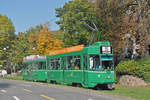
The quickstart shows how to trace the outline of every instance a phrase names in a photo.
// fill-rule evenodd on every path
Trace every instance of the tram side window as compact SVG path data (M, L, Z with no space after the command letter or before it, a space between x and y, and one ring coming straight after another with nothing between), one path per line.
M34 64L35 63L28 63L28 65L27 66L29 70L33 70Z
M80 56L78 55L76 56L69 56L67 57L68 65L68 69L71 70L75 70L73 69L77 70L80 70L81 69L80 60Z
M54 69L54 59L50 59L50 69Z
M32 63L28 66L30 66L30 70L33 70L34 64L35 63Z
M46 69L46 64L47 63L43 62L43 67L41 68Z
M54 58L56 59L51 59L50 62L50 66L51 64L50 69L54 70L58 70L60 67L59 59L60 60L59 58Z
M27 69L31 69L32 65L31 64L27 64Z
M39 65L39 64L35 62L33 63L32 64L32 69L34 70L38 69Z
M65 57L63 58L62 59L62 67L65 71L66 69L66 61Z
M39 62L38 67L38 69L42 69L42 62Z
M81 69L80 62L80 56L78 55L79 56L74 56L75 61L74 62L74 69L76 70L80 70Z
M55 68L56 70L60 69L60 65L59 60L61 59L57 58L55 60L55 66L56 64Z
M46 69L45 63L44 62L40 62L39 65L39 69Z
M73 56L69 56L67 57L68 69L71 70L73 69Z

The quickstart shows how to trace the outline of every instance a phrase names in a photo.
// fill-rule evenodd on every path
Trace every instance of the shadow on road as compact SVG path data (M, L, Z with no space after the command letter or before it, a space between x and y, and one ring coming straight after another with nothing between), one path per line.
M0 83L0 89L5 88L9 88L11 84L7 83Z

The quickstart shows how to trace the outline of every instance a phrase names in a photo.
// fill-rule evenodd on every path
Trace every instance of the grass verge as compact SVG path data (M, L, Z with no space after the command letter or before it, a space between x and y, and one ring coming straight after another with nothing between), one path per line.
M20 75L7 75L9 76L0 77L0 78L4 79L8 79L17 80L22 80L22 76Z
M125 96L137 99L138 100L150 100L150 94L149 96L150 91L150 87L132 87L117 85L115 85L115 90L110 91L106 90L98 90L107 94L119 95L120 96Z

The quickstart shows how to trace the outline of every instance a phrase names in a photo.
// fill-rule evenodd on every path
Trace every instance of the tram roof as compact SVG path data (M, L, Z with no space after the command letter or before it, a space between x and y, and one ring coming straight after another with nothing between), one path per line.
M79 46L68 47L70 48L65 48L58 50L49 51L49 55L52 56L53 55L64 54L73 52L82 51L84 47L84 45L77 45Z
M99 41L100 42L95 42L94 45L91 45L87 47L84 47L84 45L80 45L67 48L61 49L62 50L57 50L49 51L49 55L47 56L58 56L56 55L60 56L59 55L67 54L71 55L76 54L78 54L82 52L84 53L89 49L91 49L90 51L94 51L92 49L100 49L98 48L101 46L110 46L110 42L106 41L107 42L103 42Z
M24 57L23 62L41 62L46 61L46 56L33 55L29 55L31 56Z

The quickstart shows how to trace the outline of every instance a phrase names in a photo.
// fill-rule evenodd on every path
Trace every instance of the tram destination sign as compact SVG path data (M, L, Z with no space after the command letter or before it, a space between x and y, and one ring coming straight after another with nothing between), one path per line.
M112 47L108 46L102 46L101 49L101 54L111 54L112 52Z

